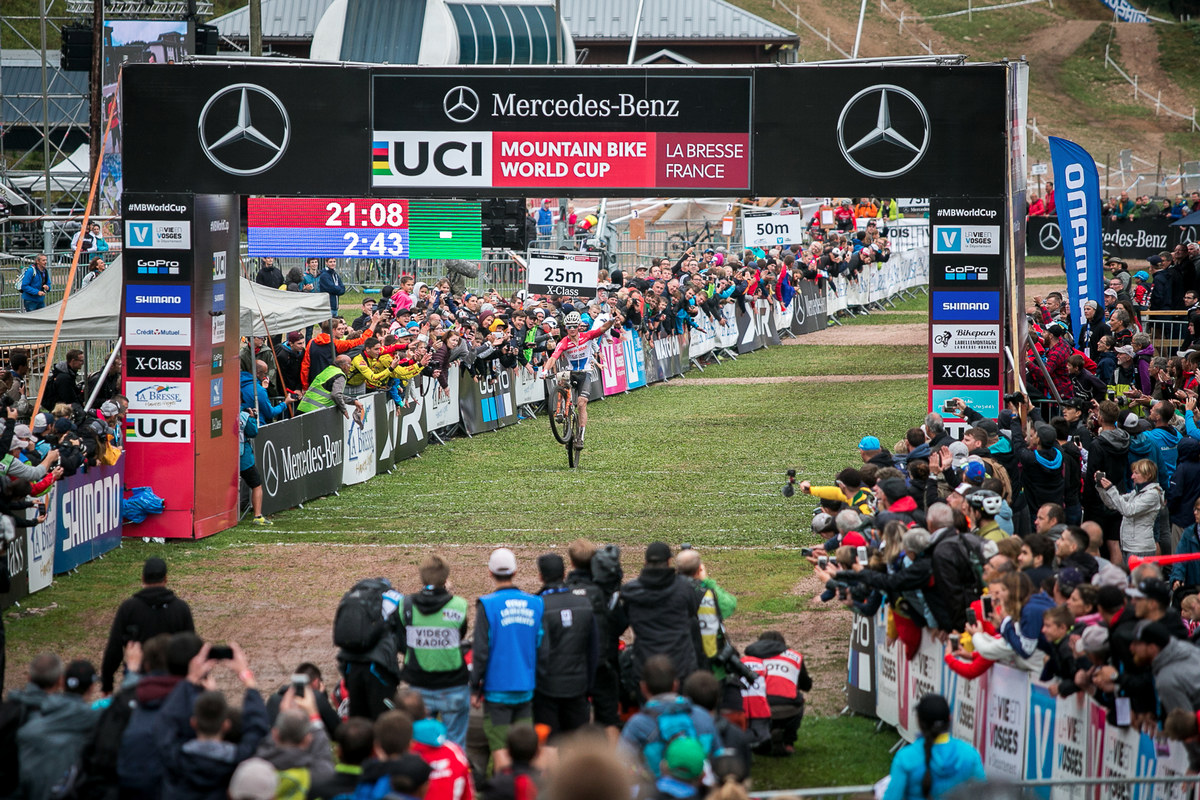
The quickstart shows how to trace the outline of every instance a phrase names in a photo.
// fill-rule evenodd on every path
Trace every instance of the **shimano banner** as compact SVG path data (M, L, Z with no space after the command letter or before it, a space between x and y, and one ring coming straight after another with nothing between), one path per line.
M1056 137L1050 137L1049 144L1055 179L1057 212L1066 267L1069 303L1071 310L1074 330L1080 330L1085 324L1084 303L1091 299L1103 306L1103 276L1101 224L1101 202L1097 169L1091 156L1078 144Z
M122 525L121 506L125 459L122 455L117 465L90 467L86 472L79 472L56 485L53 500L54 507L49 513L47 522L56 526L56 536L54 563L54 574L62 574L96 558L120 544Z

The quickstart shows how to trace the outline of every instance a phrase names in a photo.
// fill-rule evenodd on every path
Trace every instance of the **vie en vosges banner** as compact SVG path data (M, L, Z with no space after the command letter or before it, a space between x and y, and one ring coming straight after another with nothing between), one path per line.
M1091 299L1102 305L1103 279L1101 219L1101 202L1097 169L1094 160L1082 147L1070 141L1050 136L1049 143L1056 188L1056 205L1067 275L1069 302L1074 330L1079 332L1086 323L1084 316L1084 303Z

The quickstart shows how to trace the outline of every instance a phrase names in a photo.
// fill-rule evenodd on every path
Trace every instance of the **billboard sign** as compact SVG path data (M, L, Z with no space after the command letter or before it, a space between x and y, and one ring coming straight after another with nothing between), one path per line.
M529 293L574 300L596 297L601 256L597 253L570 251L530 250L527 265L527 289Z

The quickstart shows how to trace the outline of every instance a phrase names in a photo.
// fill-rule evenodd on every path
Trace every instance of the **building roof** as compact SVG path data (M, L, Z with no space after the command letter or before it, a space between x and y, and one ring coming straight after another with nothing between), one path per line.
M722 0L645 0L639 38L647 40L695 39L710 40L735 39L796 41L797 34ZM628 40L632 38L639 0L561 0L564 24L579 43L597 40Z
M797 34L722 0L646 0L639 37L649 40L689 39L735 39L795 41ZM562 0L562 12L565 26L575 38L590 40L605 39L630 40L639 0ZM263 39L311 40L318 21L333 0L262 0ZM212 20L222 36L237 40L248 39L248 7L243 7Z
M33 50L6 50L0 60L0 127L7 127L42 124L41 80L41 53ZM50 55L47 72L49 103L48 114L50 127L88 124L88 108L86 97L88 86L88 73L79 71L63 72L59 67L57 55Z
M333 0L262 0L262 26L264 39L310 40L318 22ZM217 18L210 23L217 27L221 35L236 40L248 39L249 33L248 6L244 6Z

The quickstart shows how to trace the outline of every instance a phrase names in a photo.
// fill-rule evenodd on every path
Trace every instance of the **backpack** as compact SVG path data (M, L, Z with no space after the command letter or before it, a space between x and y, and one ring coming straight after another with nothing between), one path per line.
M618 546L610 544L596 550L591 561L590 568L594 582L609 596L618 591L623 581L623 572L620 561L620 551Z
M951 539L959 566L965 566L971 577L971 583L963 587L971 590L976 598L981 596L984 590L983 569L987 559L984 553L984 547L985 541L975 534L961 533Z
M685 698L677 696L669 703L652 703L643 708L643 712L654 719L656 726L655 734L642 746L642 756L647 766L656 773L670 742L679 737L684 737L700 740L691 717L691 703Z
M386 632L386 624L383 612L383 595L390 587L383 579L368 579L359 582L341 598L336 613L333 628L333 643L338 647L351 653L365 654L372 650Z

